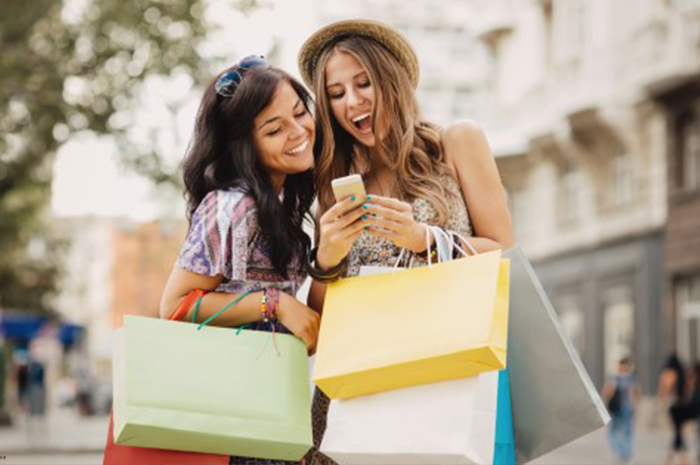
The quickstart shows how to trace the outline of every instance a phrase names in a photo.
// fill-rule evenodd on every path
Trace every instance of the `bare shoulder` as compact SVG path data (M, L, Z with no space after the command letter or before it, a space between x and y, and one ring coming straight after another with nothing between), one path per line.
M445 160L452 165L458 165L463 163L475 162L485 157L491 158L490 149L484 131L480 125L474 121L470 120L461 120L451 124L443 130L441 138L444 150Z

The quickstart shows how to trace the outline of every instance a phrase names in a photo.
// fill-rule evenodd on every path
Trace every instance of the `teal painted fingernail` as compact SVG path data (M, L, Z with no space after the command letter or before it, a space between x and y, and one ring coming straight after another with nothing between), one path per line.
M366 205L362 205L362 208L365 209L369 209L369 206L365 204Z
M362 218L362 220L367 220L368 219L367 216L363 215Z
M367 200L371 200L373 198L371 196L367 196Z
M351 198L351 201L355 201L356 199L355 195L354 197L353 195Z

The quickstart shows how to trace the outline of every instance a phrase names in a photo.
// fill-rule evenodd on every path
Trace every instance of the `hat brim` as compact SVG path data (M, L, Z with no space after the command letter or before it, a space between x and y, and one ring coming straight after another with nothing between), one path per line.
M320 56L327 47L341 38L355 35L371 38L383 45L391 52L405 69L413 88L417 87L419 76L419 66L416 54L405 36L392 27L377 21L352 19L340 21L325 26L318 30L309 37L302 46L298 58L298 64L302 78L307 85L312 89L314 88L315 73Z

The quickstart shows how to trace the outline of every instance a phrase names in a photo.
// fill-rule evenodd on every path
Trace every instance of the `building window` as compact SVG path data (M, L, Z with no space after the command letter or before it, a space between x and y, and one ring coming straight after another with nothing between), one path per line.
M582 185L581 173L571 164L568 164L561 173L561 177L559 181L558 212L558 223L565 226L578 223L580 211L580 193Z
M676 178L680 189L687 192L697 190L700 186L700 121L694 112L683 114L678 120L677 129L676 133L678 150Z
M675 286L676 311L677 331L677 351L682 358L691 362L700 361L700 273L677 280Z
M452 101L452 116L453 120L456 120L468 118L472 118L474 111L474 95L471 89L461 88L463 89L455 89Z
M569 293L561 295L557 302L557 308L559 315L560 321L565 332L569 337L580 357L585 349L585 315L581 305L579 293Z
M475 43L473 38L466 33L459 33L451 40L452 44L452 48L451 59L455 62L468 62L473 59L475 52Z
M571 42L573 53L580 53L585 44L587 32L587 18L588 12L584 0L577 0L575 1L566 2L571 4L572 12L571 22L572 27L571 34Z
M634 351L634 306L632 288L628 285L621 285L609 288L603 293L604 337L604 366L606 374L614 373L620 360L624 357L631 355Z
M620 152L612 159L612 175L613 179L611 197L613 206L623 206L629 204L633 198L634 180L633 165L631 156L624 152Z
M577 58L581 53L585 45L588 23L588 12L585 4L583 0L560 0L553 3L553 14L555 25L554 36L554 42L557 46L559 53L557 53L559 60L566 61Z
M553 62L554 46L554 36L553 11L552 0L542 2L543 35L544 55L544 62L546 69L550 68Z
M508 189L508 204L517 242L520 242L528 230L529 203L528 196L528 192L526 188L522 188L514 189Z

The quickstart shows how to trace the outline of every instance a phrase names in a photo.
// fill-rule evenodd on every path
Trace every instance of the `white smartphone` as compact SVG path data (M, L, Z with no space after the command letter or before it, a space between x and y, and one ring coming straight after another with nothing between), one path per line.
M355 174L332 180L332 187L336 201L337 202L345 199L345 198L354 196L356 198L351 204L359 206L366 202L366 192L362 178L360 174Z

